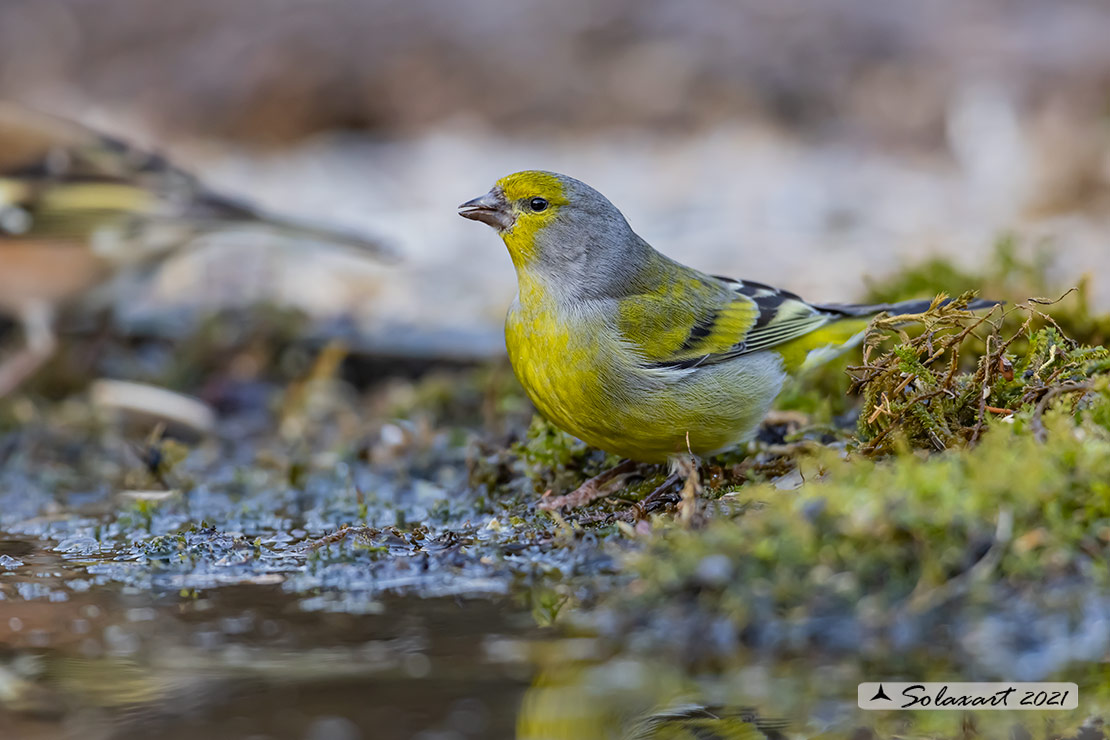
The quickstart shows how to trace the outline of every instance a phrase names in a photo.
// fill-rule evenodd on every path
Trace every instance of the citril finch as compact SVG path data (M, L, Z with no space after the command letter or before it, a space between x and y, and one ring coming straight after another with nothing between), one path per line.
M596 190L573 178L551 172L525 171L502 178L487 194L459 206L461 216L488 224L501 235L517 271L519 294L507 313L506 343L513 370L538 410L554 424L592 446L640 462L657 463L688 452L705 457L750 440L789 375L826 360L861 341L870 317L880 312L917 313L929 308L930 300L877 305L812 304L791 293L758 283L708 275L664 256L633 231L620 211ZM988 301L975 301L971 309L995 305Z

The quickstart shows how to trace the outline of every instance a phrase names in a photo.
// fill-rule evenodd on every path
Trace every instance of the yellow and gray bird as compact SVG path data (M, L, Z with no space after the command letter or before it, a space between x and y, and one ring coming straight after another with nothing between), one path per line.
M519 293L507 314L506 343L513 370L538 410L554 424L592 446L638 462L662 462L685 453L708 457L751 439L789 375L827 360L860 342L871 317L881 312L916 313L929 308L930 300L876 305L812 304L794 294L755 282L711 276L666 257L633 231L620 211L599 192L572 177L544 171L523 171L501 178L487 194L459 206L459 215L491 225L505 242L517 273ZM976 301L970 308L990 307L994 302Z
M634 660L628 655L614 661L591 663L566 662L564 655L555 651L548 657L542 650L534 656L541 667L522 699L517 716L516 740L785 740L798 735L798 727L781 718L771 717L751 706L724 706L702 703L703 692L711 686L695 680L672 663Z
M55 346L54 317L59 308L76 300L123 269L150 265L206 234L243 229L265 231L284 238L353 249L373 258L391 258L391 252L379 242L356 234L304 223L262 212L246 204L208 190L196 178L158 156L68 121L0 102L0 313L15 319L24 330L24 347L0 363L0 398L15 388L51 355Z

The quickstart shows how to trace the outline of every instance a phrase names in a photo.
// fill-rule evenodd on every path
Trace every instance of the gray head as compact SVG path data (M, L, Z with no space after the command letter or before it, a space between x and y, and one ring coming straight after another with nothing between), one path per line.
M584 298L614 296L624 294L640 268L655 252L634 233L621 213L607 198L586 184L564 175L542 171L523 171L501 178L487 194L459 206L459 215L491 225L502 237L519 274L543 280L553 291L565 297Z

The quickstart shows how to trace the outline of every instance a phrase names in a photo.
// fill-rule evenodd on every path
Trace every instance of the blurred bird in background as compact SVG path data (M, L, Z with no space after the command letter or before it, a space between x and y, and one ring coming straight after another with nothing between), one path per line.
M200 181L156 154L146 152L83 126L7 103L0 103L0 313L17 321L24 335L23 346L0 360L0 397L9 394L51 357L57 345L54 324L59 309L78 300L123 270L148 268L202 236L232 230L262 231L279 238L355 250L372 259L389 260L395 255L382 243L363 236L265 213L245 203L208 190Z

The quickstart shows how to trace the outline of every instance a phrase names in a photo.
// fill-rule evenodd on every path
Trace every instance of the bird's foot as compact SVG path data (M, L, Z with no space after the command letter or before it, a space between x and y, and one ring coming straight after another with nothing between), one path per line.
M44 352L31 348L24 348L0 363L0 398L7 396L14 391L40 368L51 356L52 352Z
M701 515L700 509L701 505L700 495L703 491L700 479L698 460L691 455L677 458L674 462L675 474L684 479L679 506L679 516L684 525L691 526Z
M660 485L641 501L632 506L621 519L633 521L643 519L649 514L670 504L678 502L680 520L685 524L691 525L701 517L699 496L703 489L701 485L697 459L692 456L679 456L672 461L672 471ZM675 487L679 483L683 484L681 489L676 492Z
M7 396L15 390L53 356L58 343L52 327L54 314L51 306L35 303L24 307L18 312L26 344L0 363L0 398Z
M672 495L674 486L682 479L677 473L671 473L666 479L641 501L637 503L629 509L630 519L641 519L655 510L674 502Z
M586 481L573 491L567 494L554 497L546 497L538 503L537 508L543 510L573 509L585 506L616 491L628 478L635 474L637 464L631 460L625 460L619 464Z

